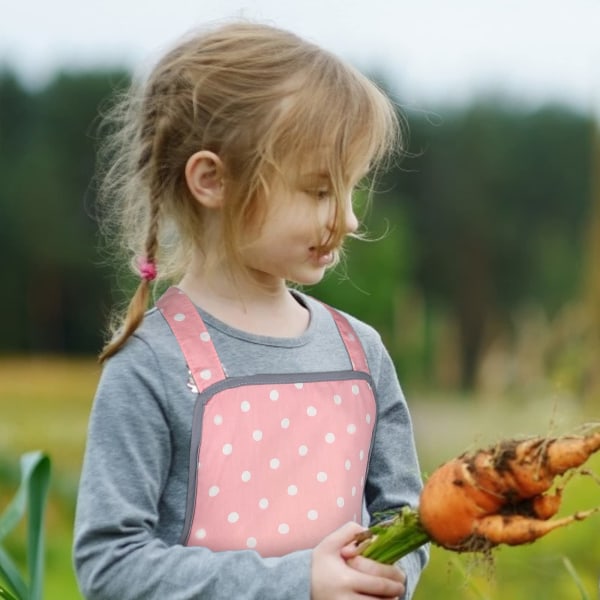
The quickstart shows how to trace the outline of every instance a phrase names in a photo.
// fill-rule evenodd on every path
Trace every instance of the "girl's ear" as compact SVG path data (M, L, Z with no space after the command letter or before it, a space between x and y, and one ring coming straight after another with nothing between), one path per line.
M224 197L223 172L223 164L219 156L212 152L206 150L202 150L193 154L187 161L185 169L185 177L188 188L195 199L206 208L213 209L219 209L222 205Z

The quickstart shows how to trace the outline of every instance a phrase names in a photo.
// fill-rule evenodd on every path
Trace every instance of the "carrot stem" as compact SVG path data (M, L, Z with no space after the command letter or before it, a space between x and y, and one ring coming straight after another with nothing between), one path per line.
M406 506L393 517L369 528L372 536L362 549L362 555L385 564L392 564L404 556L412 552L430 541L430 537L425 531L420 523L417 511Z

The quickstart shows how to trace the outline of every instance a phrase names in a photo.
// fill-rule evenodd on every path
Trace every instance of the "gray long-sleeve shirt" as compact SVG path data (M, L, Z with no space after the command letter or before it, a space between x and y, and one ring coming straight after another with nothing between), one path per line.
M105 364L93 406L78 498L75 530L74 561L80 587L87 600L146 600L159 599L180 600L244 598L250 600L309 600L312 550L301 550L282 557L263 558L253 550L214 552L204 547L184 547L179 542L184 523L188 476L192 413L196 398L185 361L170 328L158 310L153 308L125 347ZM378 415L365 490L365 506L370 516L407 504L415 507L422 486L409 413L390 358L377 333L370 326L346 315L362 342L375 388ZM293 292L310 309L310 326L297 338L273 338L237 331L200 310L228 377L266 373L328 372L352 368L333 319L327 309L309 296ZM426 547L404 558L400 564L408 576L407 598L411 597L427 557Z

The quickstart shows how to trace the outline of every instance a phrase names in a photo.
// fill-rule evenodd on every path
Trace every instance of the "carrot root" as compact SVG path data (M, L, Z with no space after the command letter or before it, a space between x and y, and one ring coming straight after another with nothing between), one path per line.
M418 511L405 508L396 516L372 527L356 539L361 553L381 562L393 562L429 541L450 550L460 552L487 552L494 547L504 544L512 546L531 543L555 530L583 520L600 511L600 507L577 512L571 515L553 519L560 507L564 486L575 474L592 476L600 484L599 479L589 471L580 468L591 455L600 450L600 432L596 426L595 431L579 436L566 436L555 438L538 437L521 440L505 440L490 448L464 454L447 462L434 471L424 484ZM563 486L555 486L555 478L564 475Z

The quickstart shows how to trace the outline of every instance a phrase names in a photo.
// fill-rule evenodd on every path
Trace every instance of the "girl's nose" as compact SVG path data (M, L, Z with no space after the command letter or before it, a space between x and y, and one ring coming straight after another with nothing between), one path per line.
M333 198L329 205L327 227L331 233L337 232L341 237L353 233L358 230L359 224L354 209L351 195L349 195L345 202L339 206ZM339 211L343 211L343 218L340 219Z
M345 234L349 234L353 233L357 230L359 225L358 220L355 213L352 199L352 195L348 195L343 207L344 213L344 218L343 225Z

